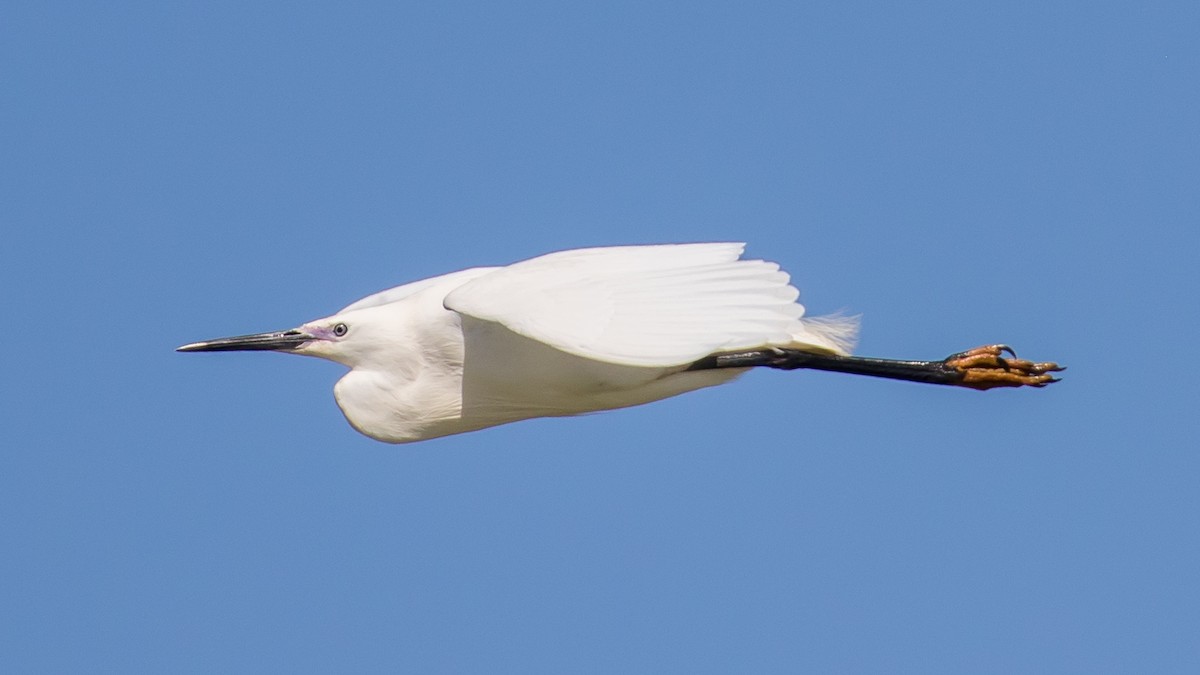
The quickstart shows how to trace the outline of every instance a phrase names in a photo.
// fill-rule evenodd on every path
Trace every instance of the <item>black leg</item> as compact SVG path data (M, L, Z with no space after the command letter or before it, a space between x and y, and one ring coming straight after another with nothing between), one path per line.
M939 361L913 361L824 354L792 349L770 348L715 354L695 362L688 370L722 368L768 367L785 370L812 369L935 384L961 386L983 390L997 387L1044 386L1059 380L1047 373L1064 370L1055 363L1036 363L1003 355L1013 351L1004 345L990 345L958 353Z

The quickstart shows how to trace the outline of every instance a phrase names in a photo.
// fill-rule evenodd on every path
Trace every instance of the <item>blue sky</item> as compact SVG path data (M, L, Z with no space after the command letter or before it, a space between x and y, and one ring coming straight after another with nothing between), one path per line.
M1197 451L1196 250L1200 243L1200 11L1194 3L603 3L585 7L558 3L107 3L91 5L16 2L1 10L0 300L6 317L0 486L0 669L9 672L814 672L1011 673L1196 672L1200 665L1200 455ZM382 288L435 274L578 246L737 239L790 270L810 310L862 313L861 354L926 359L995 340L1070 366L1066 381L1050 390L975 392L818 373L753 373L735 384L640 408L567 420L540 420L409 446L380 445L350 430L331 398L339 365L270 354L177 355L173 347L195 339L296 326Z

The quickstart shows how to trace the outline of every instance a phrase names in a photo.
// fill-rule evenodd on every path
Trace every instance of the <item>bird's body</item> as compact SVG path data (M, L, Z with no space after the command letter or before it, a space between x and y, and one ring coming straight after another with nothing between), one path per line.
M335 397L347 420L359 431L378 440L399 443L464 432L533 417L563 416L640 404L733 379L740 371L722 370L682 372L686 366L626 365L581 357L517 333L502 324L446 309L446 297L468 280L489 274L490 268L468 270L421 282L423 287L397 300L338 313L337 317L348 324L386 326L386 343L405 345L405 349L387 349L378 344L354 360L351 371L334 386Z
M831 364L846 360L858 324L849 318L807 318L787 275L774 263L740 259L742 244L687 244L584 249L554 253L504 267L474 268L404 285L359 300L334 315L285 331L187 344L180 351L271 349L331 359L352 369L334 386L335 398L352 427L374 439L395 443L418 441L535 417L564 416L641 404L733 380L750 366L843 368L761 361L785 354L802 354ZM725 353L752 360L703 361Z

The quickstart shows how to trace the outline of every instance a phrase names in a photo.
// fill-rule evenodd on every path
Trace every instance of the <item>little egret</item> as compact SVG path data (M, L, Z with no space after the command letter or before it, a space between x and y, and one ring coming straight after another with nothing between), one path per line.
M806 317L790 278L776 263L742 259L743 243L709 243L595 248L561 251L502 267L474 268L411 283L366 297L331 315L289 330L217 339L180 346L177 351L271 350L331 359L351 369L333 388L336 401L352 427L371 438L393 443L413 442L536 417L566 416L638 405L731 381L755 365L786 370L806 368L972 388L1046 386L1060 366L1018 359L1005 345L990 345L955 354L940 361L907 361L849 356L858 322L846 317Z

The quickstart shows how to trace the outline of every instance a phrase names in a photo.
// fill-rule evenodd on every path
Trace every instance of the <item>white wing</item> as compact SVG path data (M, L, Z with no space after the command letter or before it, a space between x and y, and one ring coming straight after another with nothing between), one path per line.
M427 288L444 283L448 283L457 278L463 283L471 279L485 274L498 268L487 267L483 268L473 268L413 282L385 290L360 299L340 310L339 314L351 311L393 303L403 299Z
M844 323L835 330L800 321L804 308L796 302L798 291L789 284L789 276L774 263L739 259L745 244L717 243L596 248L554 253L500 268L463 284L445 296L445 308L479 319L499 323L512 331L574 355L624 365L663 367L683 365L716 352L767 346L801 346L844 354L849 342L837 333L854 330Z

